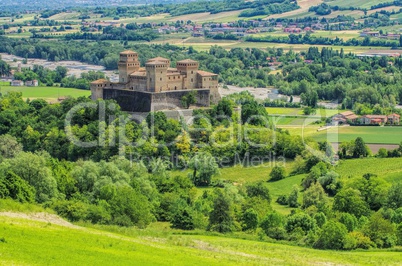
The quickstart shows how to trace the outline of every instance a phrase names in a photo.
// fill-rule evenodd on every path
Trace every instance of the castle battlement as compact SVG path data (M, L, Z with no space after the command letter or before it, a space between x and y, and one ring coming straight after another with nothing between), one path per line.
M152 99L160 99L166 96L166 103L177 104L181 100L176 98L179 94L181 98L186 92L196 91L203 94L202 99L197 96L197 105L204 106L209 106L210 101L217 102L220 98L218 91L218 75L213 73L199 70L199 62L190 59L182 60L176 62L176 68L171 67L171 63L169 59L161 57L152 58L147 61L144 67L141 67L137 52L129 51L120 52L120 58L118 63L119 77L119 82L115 83L105 80L98 80L91 83L91 96L92 100L103 99L115 99L120 103L118 95L122 95L123 90L125 96L130 95L130 91L134 92L133 105L137 105L128 108L127 99L124 100L124 108L121 104L123 110L126 109L146 112L152 110L153 103ZM137 106L141 97L141 93L147 93L148 96L142 95L150 100L150 104ZM157 97L149 97L148 93L155 94L162 94ZM207 97L205 97L205 92L209 92ZM110 90L118 90L115 92L110 92ZM175 91L179 93L172 93Z

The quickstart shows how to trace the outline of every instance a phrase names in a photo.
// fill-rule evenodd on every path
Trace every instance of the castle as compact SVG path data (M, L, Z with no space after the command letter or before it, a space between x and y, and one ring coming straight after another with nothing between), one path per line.
M220 97L218 90L218 75L213 73L199 70L199 62L188 59L176 62L176 68L170 68L170 60L160 57L151 59L146 62L145 67L141 67L137 53L132 51L125 51L120 53L120 59L118 63L119 77L119 82L115 83L103 79L94 81L90 84L92 100L103 99L113 99L117 101L121 107L123 111L136 112L143 112L156 111L166 109L173 109L182 107L182 98L192 92L195 92L196 106L209 106L211 102L215 102L219 101Z

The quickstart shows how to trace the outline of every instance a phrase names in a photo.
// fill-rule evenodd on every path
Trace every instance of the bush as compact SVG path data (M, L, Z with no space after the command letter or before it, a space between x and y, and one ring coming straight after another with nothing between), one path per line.
M254 230L257 228L258 224L258 215L256 211L252 208L248 209L243 213L242 222L243 220L242 229L245 230Z
M277 198L276 202L281 205L288 205L288 196L286 195L281 195Z
M289 207L293 208L297 208L299 205L298 201L298 197L299 189L297 185L294 185L292 190L288 198L288 201Z
M354 231L356 232L352 232L348 233L348 237L352 238L355 240L355 244L354 248L363 249L369 249L373 247L374 247L374 243L370 240L371 239L363 234L363 233ZM345 250L346 248L348 246L345 246Z
M185 230L193 230L195 227L192 214L191 213L188 209L184 208L185 209L178 210L174 216L171 222L172 223L171 227L173 228Z
M288 233L292 232L298 228L300 228L306 235L309 231L314 229L316 225L315 221L312 217L305 213L301 212L299 212L288 217L287 222L285 227Z
M284 179L286 177L285 175L285 171L284 167L276 166L274 166L269 176L270 176L270 181L276 181Z
M314 245L315 248L322 249L330 249L339 250L344 249L344 246L345 242L349 242L347 243L348 246L352 245L350 242L354 242L350 240L352 239L347 239L347 228L342 224L338 222L333 221L329 221L323 226L321 235L320 236L318 240Z
M80 221L80 220L84 221L87 219L88 211L88 205L80 201L76 200L73 200L69 201L59 201L55 202L52 204L52 208L57 212L57 214L73 222Z

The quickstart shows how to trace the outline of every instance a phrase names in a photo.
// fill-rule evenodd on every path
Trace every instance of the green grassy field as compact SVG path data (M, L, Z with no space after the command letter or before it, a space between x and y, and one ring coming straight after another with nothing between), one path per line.
M353 140L358 137L362 137L365 142L375 144L377 143L382 144L397 144L401 143L402 139L402 127L357 127L352 126L350 127L334 127L330 129L323 131L318 132L312 136L315 140L320 141L328 140L332 142L338 139L337 142L341 142Z
M336 170L341 176L345 178L354 177L360 177L367 173L371 173L376 174L382 177L391 182L395 182L402 181L402 159L398 158L386 158L382 159L378 158L368 158L364 159L359 159L345 160L341 161L336 168ZM395 175L399 175L400 178L395 178Z
M22 92L22 97L25 98L35 99L36 98L42 98L46 100L52 101L56 100L60 97L65 97L70 96L74 97L87 96L91 95L89 90L83 90L70 88L50 87L28 87L24 86L18 87L6 86L0 83L0 93L15 92Z
M354 1L346 0L326 0L323 2L325 2L333 6L338 5L336 6L345 7L351 7L351 6L355 7L366 8L368 9L372 6L381 3L387 2L388 1L380 0L352 0Z
M273 107L267 107L266 109L269 115L291 115L289 116L296 115L303 115L303 109L301 108L291 108ZM324 117L330 117L340 112L339 110L335 109L316 109L316 114L311 116Z
M176 235L181 233L171 230L165 225L163 229L157 224L143 230L132 228L113 228L105 226L96 226L92 228L72 226L61 226L57 220L48 222L27 218L12 217L8 214L0 213L0 265L75 265L79 264L94 265L299 265L400 265L400 253L388 251L345 252L316 250L299 247L219 236L191 235Z

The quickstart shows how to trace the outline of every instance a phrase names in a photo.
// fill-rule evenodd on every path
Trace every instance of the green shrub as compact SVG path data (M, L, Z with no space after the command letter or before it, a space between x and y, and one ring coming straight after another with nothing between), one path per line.
M285 172L285 171L284 167L276 166L274 166L269 176L270 176L270 181L276 181L284 179L286 177Z

